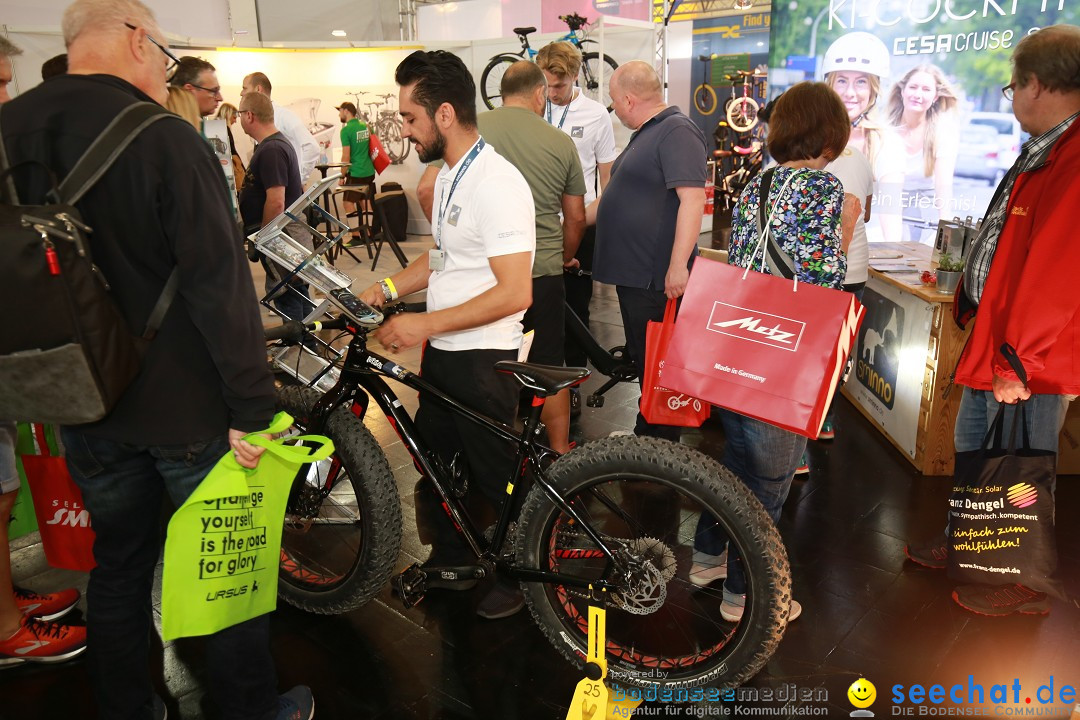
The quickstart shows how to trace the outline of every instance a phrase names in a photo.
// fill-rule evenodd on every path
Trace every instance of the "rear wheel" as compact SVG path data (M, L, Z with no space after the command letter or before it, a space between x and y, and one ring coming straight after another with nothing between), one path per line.
M313 613L338 614L357 608L371 600L389 578L399 553L401 542L401 510L396 485L386 457L368 429L347 408L339 408L332 413L323 432L335 442L335 453L325 461L301 466L298 476L302 482L286 510L279 575L279 595L288 603ZM295 417L292 432L307 432L309 415L321 395L308 387L286 387L279 391L277 407ZM321 489L330 485L331 491L324 498Z
M571 517L557 507L538 485L531 490L520 517L516 558L521 565L593 580L606 580L621 588L606 598L608 607L606 629L608 674L615 683L640 686L738 685L757 673L775 650L786 625L791 598L788 559L777 529L751 492L719 463L685 446L651 438L617 437L592 442L561 457L546 473L566 500L615 554L618 562L612 563ZM581 667L586 654L589 598L582 589L547 583L522 583L530 609L545 634L561 653ZM689 579L695 540L719 529L741 550L747 583L746 603L741 620L727 623L721 616L722 582L699 588Z
M586 96L600 103L610 112L612 108L609 86L611 75L618 67L618 63L607 54L603 55L603 75L601 79L601 62L599 54L594 52L587 52L582 55L582 65L579 75L579 85Z
M502 77L510 65L523 58L513 55L501 55L492 58L484 70L481 77L481 92L482 98L487 108L494 109L502 105L501 89L500 89Z
M410 143L401 135L401 125L393 119L380 119L376 127L375 133L382 143L392 164L402 164L409 153Z

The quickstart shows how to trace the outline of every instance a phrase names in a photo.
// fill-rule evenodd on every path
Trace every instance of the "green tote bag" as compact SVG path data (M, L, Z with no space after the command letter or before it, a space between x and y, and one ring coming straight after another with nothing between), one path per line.
M280 412L268 430L246 436L247 442L266 448L255 470L241 467L230 452L222 458L170 520L165 547L162 596L163 637L166 642L178 637L207 635L275 610L282 529L286 504L292 483L302 465L328 458L335 450L331 439L322 436L302 435L275 439L264 436L283 432L292 425L292 417Z

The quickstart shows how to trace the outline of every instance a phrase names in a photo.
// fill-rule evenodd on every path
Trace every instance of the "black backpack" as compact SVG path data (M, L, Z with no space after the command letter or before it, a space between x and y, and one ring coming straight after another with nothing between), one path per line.
M134 337L109 292L109 284L91 257L86 236L93 231L82 222L76 205L141 131L162 117L176 117L155 103L142 102L129 106L106 127L59 186L46 166L54 188L48 197L52 204L33 206L19 204L11 172L23 166L45 166L33 160L10 167L0 133L0 306L10 309L9 322L0 336L0 419L72 425L96 421L106 416L138 373L143 349L156 333L177 291L178 271L174 268L140 338Z

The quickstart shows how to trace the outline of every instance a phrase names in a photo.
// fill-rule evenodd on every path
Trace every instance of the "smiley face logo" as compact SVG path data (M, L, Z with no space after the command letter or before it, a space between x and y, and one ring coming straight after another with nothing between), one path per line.
M859 678L848 687L847 695L850 702L855 708L864 709L870 707L876 699L876 688L872 683L864 678Z

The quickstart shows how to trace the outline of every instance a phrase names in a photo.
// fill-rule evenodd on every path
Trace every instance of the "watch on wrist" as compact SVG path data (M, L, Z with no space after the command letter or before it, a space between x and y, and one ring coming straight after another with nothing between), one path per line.
M394 299L393 293L389 286L385 281L386 280L382 280L378 283L382 291L384 298L384 300L388 302Z

